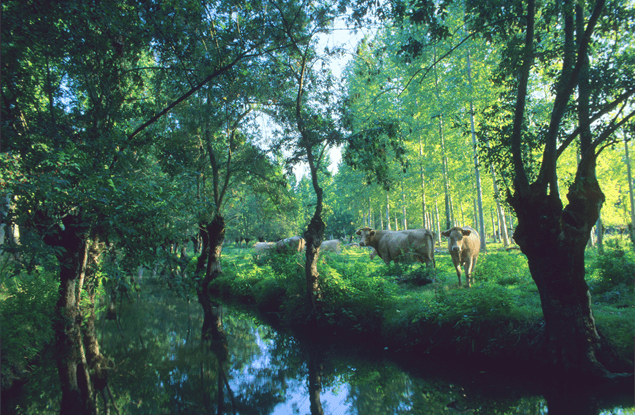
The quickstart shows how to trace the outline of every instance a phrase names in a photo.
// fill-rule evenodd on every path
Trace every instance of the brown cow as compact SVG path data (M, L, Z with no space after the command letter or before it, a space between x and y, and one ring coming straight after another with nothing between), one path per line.
M276 248L277 252L302 252L305 248L305 241L302 237L298 236L292 236L294 237L287 238L276 242Z
M361 236L360 246L369 246L375 249L379 257L383 259L386 265L393 261L398 264L404 255L409 254L416 260L427 265L431 265L435 268L434 251L434 233L426 229L417 229L401 231L388 231L376 230L366 227L357 231L356 234Z
M472 274L475 267L480 249L480 237L476 230L468 226L460 227L457 226L445 231L440 234L448 239L448 249L451 255L454 266L455 266L458 278L458 285L461 286L461 267L464 266L467 286L469 288L473 282L473 278Z

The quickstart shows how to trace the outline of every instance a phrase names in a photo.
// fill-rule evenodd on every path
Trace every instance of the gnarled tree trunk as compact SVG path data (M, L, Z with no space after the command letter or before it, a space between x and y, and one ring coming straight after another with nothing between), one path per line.
M225 223L224 218L221 214L216 214L210 223L199 223L199 230L202 241L202 252L198 259L196 275L201 277L196 286L198 299L203 309L204 315L204 320L202 330L203 334L214 332L216 321L212 318L207 318L215 316L213 311L219 305L210 298L210 284L221 272L221 266L220 259L225 233Z
M593 226L599 216L604 197L595 176L595 159L588 161L588 166L581 166L567 196L569 203L564 209L559 198L537 190L538 186L533 186L530 194L522 197L518 193L509 199L518 216L518 223L514 238L527 258L531 274L539 290L546 325L548 358L554 365L566 371L599 378L611 377L609 371L616 372L632 370L632 362L619 361L614 355L609 344L597 332L591 305L591 297L585 279L585 249Z

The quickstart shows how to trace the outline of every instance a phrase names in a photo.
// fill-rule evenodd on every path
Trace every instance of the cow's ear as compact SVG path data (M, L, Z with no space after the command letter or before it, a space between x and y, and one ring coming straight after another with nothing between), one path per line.
M359 230L355 233L359 236L361 236L361 230Z
M441 232L441 235L445 237L449 237L450 235L450 231L452 230L448 230Z
M471 234L471 230L462 230L462 234L465 236L469 236Z
M374 236L376 232L375 230L371 230L369 233L369 236Z

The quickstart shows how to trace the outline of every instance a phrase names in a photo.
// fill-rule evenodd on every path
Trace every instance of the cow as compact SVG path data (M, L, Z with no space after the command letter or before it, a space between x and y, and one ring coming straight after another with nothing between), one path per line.
M369 255L371 261L374 260L374 259L378 254L376 250L374 248L370 247L371 251Z
M253 247L253 248L256 252L257 255L261 255L267 253L271 249L276 246L276 243L272 242L257 242Z
M334 240L329 240L321 242L320 250L323 252L333 252L337 254L341 253L341 243L339 239L332 239Z
M400 231L390 231L374 230L366 226L355 233L361 237L360 246L369 246L375 249L379 257L383 259L386 265L393 261L398 264L404 255L409 254L416 260L429 266L435 267L434 252L434 233L426 229L416 229Z
M441 233L444 237L448 238L448 249L458 276L458 285L461 286L461 267L464 267L467 287L469 288L473 282L473 273L477 260L480 249L480 237L476 230L468 226L460 227L456 226Z
M276 251L280 253L283 252L302 252L305 248L305 241L302 237L298 236L292 236L294 237L287 238L276 242Z

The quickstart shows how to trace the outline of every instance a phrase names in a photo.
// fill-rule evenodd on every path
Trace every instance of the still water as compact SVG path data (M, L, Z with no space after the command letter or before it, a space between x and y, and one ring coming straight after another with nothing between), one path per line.
M223 306L220 314L221 330L212 342L200 340L203 317L200 305L194 300L189 302L168 293L163 286L146 285L140 297L124 301L118 305L117 320L100 320L100 350L112 360L108 390L98 396L99 413L106 413L105 401L111 414L271 414L279 415L358 414L529 414L565 413L633 414L632 401L605 403L599 397L582 406L557 399L559 410L547 410L553 399L546 400L535 385L518 379L506 379L490 375L487 370L463 371L450 363L412 357L400 362L388 351L349 345L332 345L318 340L303 341L264 324L248 311ZM23 414L52 414L58 411L59 390L54 362L50 359L24 387L22 396L11 403L11 412Z

